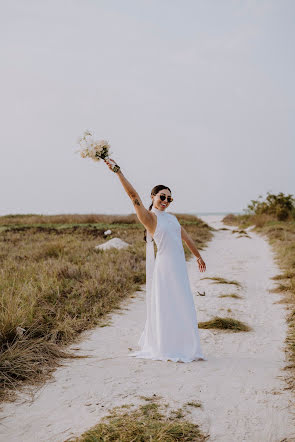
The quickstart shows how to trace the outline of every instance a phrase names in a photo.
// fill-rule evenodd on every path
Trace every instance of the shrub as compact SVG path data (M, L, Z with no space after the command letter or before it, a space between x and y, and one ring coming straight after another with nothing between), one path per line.
M269 192L268 191L267 195L264 201L260 194L257 200L251 200L251 203L247 207L245 212L251 215L260 215L264 214L267 215L271 215L277 218L278 220L283 221L293 216L294 218L295 208L295 200L292 194L286 195L281 192L276 195Z

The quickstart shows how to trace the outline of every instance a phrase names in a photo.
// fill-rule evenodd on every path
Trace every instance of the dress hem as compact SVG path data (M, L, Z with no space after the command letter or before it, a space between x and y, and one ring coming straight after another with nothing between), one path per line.
M163 356L154 356L149 353L144 353L140 351L137 351L127 355L130 357L141 358L146 359L159 360L167 362L167 361L178 362L182 362L186 363L188 362L192 362L196 360L202 360L206 361L208 360L205 356L201 355L198 355L192 358L177 357Z

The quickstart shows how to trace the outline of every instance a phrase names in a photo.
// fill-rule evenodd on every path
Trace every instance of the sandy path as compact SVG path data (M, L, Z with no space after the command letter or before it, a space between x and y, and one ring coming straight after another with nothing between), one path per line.
M285 360L283 349L287 329L285 305L275 303L280 300L280 295L268 292L276 284L268 278L280 272L274 262L270 247L264 239L250 231L251 238L237 238L237 234L220 230L215 235L208 247L202 254L207 266L207 273L200 274L193 258L187 263L199 321L210 319L215 315L231 316L246 322L253 327L253 332L239 333L200 330L202 348L209 361L195 361L188 364L145 360L128 357L128 347L137 348L136 344L144 325L145 315L145 292L136 292L136 297L125 303L125 310L112 315L112 325L85 333L77 353L92 355L90 359L66 361L63 367L56 370L54 379L39 390L32 401L27 401L23 395L16 403L5 405L1 414L0 427L0 441L62 441L71 436L78 435L99 421L109 408L126 403L143 403L136 395L160 394L175 408L190 400L202 401L202 409L192 409L191 419L200 424L204 432L210 433L210 441L234 442L245 441L255 442L295 440L294 416L292 412L292 400L294 410L294 398L283 380ZM243 289L236 290L231 286L215 284L208 280L200 280L201 276L218 276L236 280L243 284ZM220 216L202 217L217 228L222 226ZM243 299L219 298L218 294L234 292L241 294ZM205 297L197 296L197 290L207 292ZM227 307L233 310L229 314Z

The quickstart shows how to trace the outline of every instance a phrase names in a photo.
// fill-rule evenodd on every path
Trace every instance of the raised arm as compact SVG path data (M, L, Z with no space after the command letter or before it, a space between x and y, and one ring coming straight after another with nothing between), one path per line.
M134 206L137 216L139 220L145 227L151 229L149 230L154 230L156 226L156 222L151 212L146 209L143 204L137 192L132 185L126 178L120 168L118 172L116 172L121 182L123 187L130 198ZM107 159L106 162L112 171L112 166ZM115 160L109 159L113 161Z
M182 240L184 240L191 251L195 256L196 256L200 271L202 272L206 270L206 265L201 256L196 246L195 247L195 243L186 230L181 225L181 234Z

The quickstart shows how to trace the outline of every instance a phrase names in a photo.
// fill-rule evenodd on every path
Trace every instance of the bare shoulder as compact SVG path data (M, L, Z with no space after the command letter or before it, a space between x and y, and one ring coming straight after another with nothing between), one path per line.
M132 198L134 206L138 220L142 223L144 227L150 231L153 231L156 225L156 215L152 212L146 209L143 204L139 196L137 195L133 198Z

